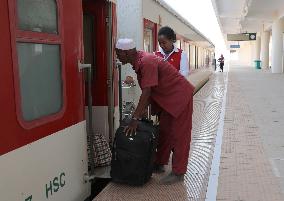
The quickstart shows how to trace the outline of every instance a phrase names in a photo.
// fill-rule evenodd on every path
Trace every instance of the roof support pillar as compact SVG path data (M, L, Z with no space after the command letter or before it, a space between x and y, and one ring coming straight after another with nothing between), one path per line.
M282 19L278 19L274 21L272 27L272 63L272 73L283 73L283 21Z
M256 55L255 59L258 60L260 60L260 56L261 46L261 40L260 36L257 36L256 39Z
M266 31L263 31L261 34L261 54L262 68L269 68L269 46L270 36L270 32Z

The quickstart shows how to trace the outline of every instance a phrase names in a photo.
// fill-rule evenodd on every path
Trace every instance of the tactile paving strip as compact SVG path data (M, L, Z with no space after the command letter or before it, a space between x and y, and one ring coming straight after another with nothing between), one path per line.
M98 201L176 201L183 201L187 200L194 201L198 201L205 200L206 191L210 172L210 167L212 159L216 135L224 91L224 81L223 74L213 74L207 84L194 96L194 104L193 123L191 152L187 171L184 182L166 186L158 184L159 180L163 175L153 174L152 180L142 187L134 187L112 183L111 183L93 200ZM169 165L167 173L171 170Z

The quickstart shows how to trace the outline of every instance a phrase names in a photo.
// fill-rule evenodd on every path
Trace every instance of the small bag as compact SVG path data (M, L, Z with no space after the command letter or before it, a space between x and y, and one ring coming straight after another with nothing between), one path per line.
M94 135L94 143L93 147L94 151L94 161L95 167L109 166L111 164L111 160L112 156L111 151L109 145L103 135L102 135L98 133Z

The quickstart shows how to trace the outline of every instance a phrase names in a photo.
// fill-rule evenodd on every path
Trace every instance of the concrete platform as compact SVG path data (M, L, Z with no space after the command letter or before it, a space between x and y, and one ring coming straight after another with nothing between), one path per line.
M217 128L224 90L223 75L218 76L213 76L205 86L195 94L194 99L193 127L192 134L191 152L189 160L188 170L185 177L185 181L174 185L166 186L158 184L159 180L163 175L154 174L150 182L142 187L134 187L112 183L111 183L93 200L100 201L113 201L111 200L120 201L142 201L146 200L151 201L159 201L178 200L182 201L187 200L204 200L206 195L208 179L209 179L210 167L212 159ZM209 75L207 74L195 74L199 76ZM167 173L170 172L170 165L167 169Z
M145 201L163 201L178 200L183 201L187 200L194 201L283 201L284 183L284 92L284 74L272 74L268 71L256 70L250 67L230 67L229 73L214 73L206 84L194 95L194 106L192 140L188 169L184 182L169 186L164 186L157 184L162 175L153 175L151 181L143 187L133 187L111 183L94 199L98 201ZM215 151L220 144L220 155ZM218 169L218 174L214 175L213 169ZM209 181L214 178L213 186ZM210 190L213 194L207 194ZM170 171L170 165L167 170Z
M228 80L228 89L222 151L217 200L228 201L234 200L265 201L283 201L284 165L284 137L283 133L284 127L283 121L284 109L284 76L280 74L272 74L268 71L262 71L247 67L247 68L234 66L230 68ZM282 193L281 188L280 184L282 184Z

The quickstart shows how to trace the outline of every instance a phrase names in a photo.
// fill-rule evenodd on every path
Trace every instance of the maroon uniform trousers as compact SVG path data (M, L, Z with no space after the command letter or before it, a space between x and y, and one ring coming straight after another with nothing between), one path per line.
M192 121L193 103L194 102L190 101L182 113L176 118L171 115L163 110L160 115L160 128L158 149L156 157L156 164L167 165L168 163L171 151L173 152L172 159L172 168L173 172L178 174L182 174L186 173L188 161L191 138Z

